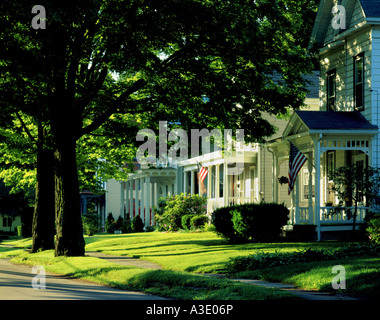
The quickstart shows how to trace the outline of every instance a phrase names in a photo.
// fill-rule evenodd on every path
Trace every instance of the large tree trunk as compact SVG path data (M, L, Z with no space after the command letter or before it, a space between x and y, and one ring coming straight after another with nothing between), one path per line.
M33 244L32 245L32 252L36 252L40 250L47 250L54 249L55 217L55 204L54 181L54 150L44 147L43 138L43 129L39 127L37 154L37 180L36 189L35 204L32 227Z
M57 229L55 249L55 256L83 256L85 252L85 247L80 209L80 200L78 176L76 158L76 140L70 134L68 129L66 134L60 138L56 139L55 162L55 194L56 216Z

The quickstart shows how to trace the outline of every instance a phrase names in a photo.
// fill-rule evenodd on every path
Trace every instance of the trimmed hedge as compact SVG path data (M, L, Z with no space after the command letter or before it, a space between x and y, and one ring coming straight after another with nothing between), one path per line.
M203 228L206 223L208 223L209 220L207 216L203 215L196 215L191 218L190 223L191 227L195 228L193 229Z
M282 231L282 227L287 223L289 211L284 204L268 203L263 202L258 204L247 204L221 208L214 211L212 215L212 222L215 226L217 233L231 242L246 242L250 240L258 242L266 242L278 240Z

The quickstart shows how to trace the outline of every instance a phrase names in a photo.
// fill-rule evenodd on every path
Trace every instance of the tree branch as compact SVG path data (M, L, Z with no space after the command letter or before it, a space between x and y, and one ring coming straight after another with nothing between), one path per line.
M16 115L19 120L20 121L23 128L26 133L30 139L33 143L36 143L36 141L34 137L32 135L30 131L27 127L25 123L19 113L20 112L15 112Z
M131 94L137 91L143 87L145 86L146 82L145 80L141 79L137 81L122 94L120 96L107 110L98 117L89 125L81 129L78 138L93 131L98 128L106 121L107 121L110 116L117 111L119 104L120 104Z

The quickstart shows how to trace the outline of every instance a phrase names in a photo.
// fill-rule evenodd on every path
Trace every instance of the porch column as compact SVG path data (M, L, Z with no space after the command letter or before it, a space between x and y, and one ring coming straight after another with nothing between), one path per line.
M187 179L187 171L183 171L183 189L184 193L187 193L187 182L188 184Z
M194 171L190 171L191 173L191 185L190 194L193 195L194 195L194 189L195 191L194 184Z
M130 180L130 191L129 198L130 196L129 207L130 218L132 221L133 217L133 191L134 193L133 186L133 180Z
M299 199L299 185L300 187L299 179L300 175L299 173L296 177L295 184L295 205L294 203L295 209L295 224L299 224L300 222L300 216Z
M141 179L137 178L135 180L135 210L134 216L137 216L138 215L139 205L139 186L140 180Z
M228 206L229 205L228 200L229 195L228 192L228 183L229 179L228 178L228 174L227 169L228 171L228 166L226 162L224 162L224 169L223 171L224 177L223 181L224 185L223 189L224 195L223 193L224 202L224 206Z
M314 211L315 217L315 222L317 226L317 240L319 241L321 240L320 221L320 143L322 136L321 134L315 138L314 141L314 153L315 175L315 213Z
M126 214L129 214L130 206L130 199L129 195L130 189L130 181L128 180L125 182L126 184L125 196L126 200ZM123 217L126 218L126 217L127 216Z
M150 226L151 221L150 220L150 206L151 202L150 183L150 178L149 176L145 178L145 207L146 213L145 226Z
M124 218L125 198L125 183L126 182L122 181L120 183L120 213L119 211L120 217Z
M279 183L277 177L279 170L278 158L275 154L273 151L273 153L273 175L273 201L276 203L278 203ZM251 187L252 189L252 186Z
M312 163L313 159L313 153L309 151L308 158L310 160L306 161L308 162L309 182L308 180L309 186L309 191L308 189L309 197L308 201L309 211L308 209L309 214L308 218L309 222L309 224L312 224L313 218L313 188L312 184L313 178L312 173L313 175L313 167Z
M141 178L140 179L140 200L141 198L140 205L140 217L141 217L143 222L145 223L144 205L145 191L145 178L143 177Z

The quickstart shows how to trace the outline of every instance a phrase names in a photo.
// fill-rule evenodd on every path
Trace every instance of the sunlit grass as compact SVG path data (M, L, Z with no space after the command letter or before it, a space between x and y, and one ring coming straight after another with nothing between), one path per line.
M14 245L14 248L5 248L0 246L0 257L17 257L17 262L35 264L39 263L47 266L47 270L122 288L136 289L177 298L181 295L187 299L192 299L218 296L217 289L213 288L213 293L198 287L205 280L197 275L188 273L226 273L225 264L230 258L250 255L258 251L271 252L277 251L284 252L293 252L310 248L319 249L336 248L347 245L347 243L331 242L289 243L253 243L232 245L212 232L192 233L164 233L154 232L116 235L102 234L85 238L86 244L86 251L97 251L113 255L133 257L157 263L162 266L163 270L148 270L132 267L119 266L103 260L91 257L66 258L62 257L54 258L52 250L31 255L23 250L31 245L31 239L22 239L4 240L2 244ZM233 276L270 280L270 281L291 283L302 288L313 290L332 291L331 282L334 276L331 271L333 266L339 264L346 267L347 287L346 293L373 296L379 297L380 285L380 257L354 257L341 259L337 256L337 260L297 264L242 273ZM224 298L255 296L248 288L242 289L230 285L222 287L230 293L232 297L219 297ZM229 289L236 290L241 293L232 293ZM187 281L196 285L186 285ZM177 279L175 284L171 283L173 279ZM206 281L223 281L210 279Z
M176 299L195 300L199 299L204 300L214 299L221 300L229 299L246 300L252 299L256 300L281 299L298 299L291 294L277 290L258 287L240 283L226 279L215 279L205 276L183 272L163 270L152 270L134 267L122 266L102 259L91 257L54 257L54 253L52 250L31 254L25 251L18 250L19 254L11 260L12 262L33 265L43 265L47 272L52 272L122 289L131 290L140 290L148 293Z

